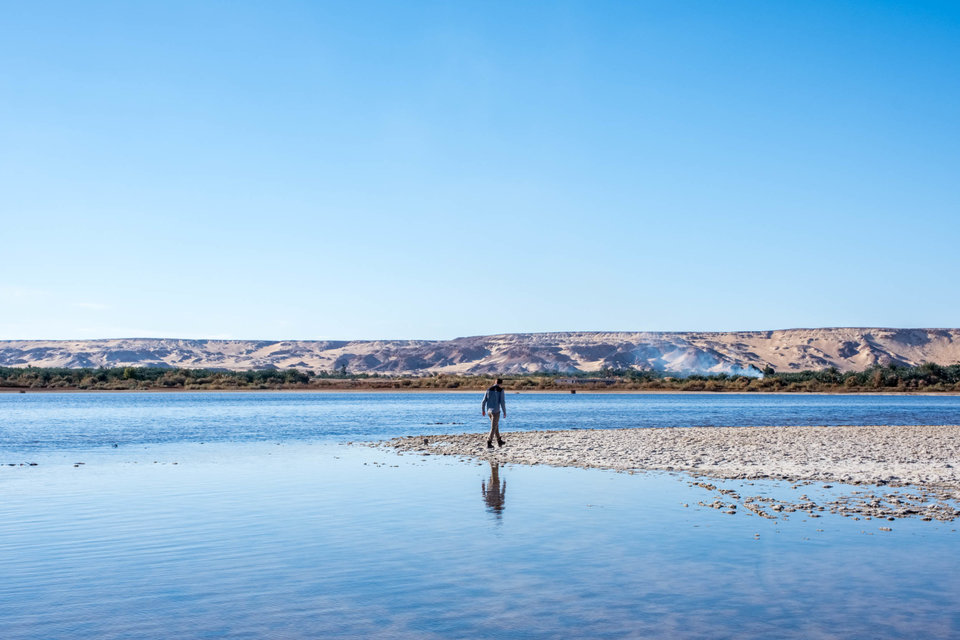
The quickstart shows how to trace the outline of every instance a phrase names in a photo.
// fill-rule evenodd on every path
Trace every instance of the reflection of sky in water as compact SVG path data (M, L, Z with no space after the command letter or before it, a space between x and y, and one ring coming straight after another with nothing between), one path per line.
M190 393L166 393L0 394L0 451L30 451L180 442L375 439L424 433L486 432L490 425L479 413L481 394L389 393ZM960 424L960 396L878 396L735 394L508 394L509 414L500 426L503 431L540 429L733 425Z
M670 474L631 475L592 470L508 466L497 469L498 480L510 487L498 516L479 489L492 486L490 465L327 444L179 444L51 456L38 467L0 468L0 612L4 638L98 637L512 637L955 637L960 631L960 574L955 523L858 521L828 515L816 520L767 521L745 513L732 516L690 506L711 495Z

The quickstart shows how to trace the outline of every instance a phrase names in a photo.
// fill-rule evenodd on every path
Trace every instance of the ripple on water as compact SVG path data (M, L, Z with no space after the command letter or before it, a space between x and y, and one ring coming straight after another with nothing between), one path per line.
M450 459L399 456L366 448L329 445L217 445L215 460L194 454L199 445L187 444L145 451L146 457L179 458L181 465L134 464L108 453L78 470L67 464L17 470L4 477L0 522L0 560L9 578L0 584L0 616L5 622L4 638L67 637L300 637L368 635L374 637L590 636L595 637L831 637L840 628L851 635L948 637L958 629L953 612L960 609L955 533L939 523L897 522L890 532L828 514L816 521L771 522L744 512L733 516L691 506L709 493L679 475L655 473L631 475L592 470L466 464ZM495 500L486 489L500 486Z

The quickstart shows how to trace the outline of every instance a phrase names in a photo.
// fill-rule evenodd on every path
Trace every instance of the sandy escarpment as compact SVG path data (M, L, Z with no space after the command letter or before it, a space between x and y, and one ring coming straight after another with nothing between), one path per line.
M927 361L945 365L960 362L960 329L834 328L727 332L573 332L506 334L457 338L450 340L402 340L308 341L199 340L140 338L108 340L0 340L0 366L79 367L147 366L241 370L280 368L325 371L346 367L352 373L423 374L430 372L476 374L538 372L598 371L604 368L650 370L681 374L716 373L756 375L768 366L777 371L817 370L833 366L841 371L862 370L874 365L917 365Z

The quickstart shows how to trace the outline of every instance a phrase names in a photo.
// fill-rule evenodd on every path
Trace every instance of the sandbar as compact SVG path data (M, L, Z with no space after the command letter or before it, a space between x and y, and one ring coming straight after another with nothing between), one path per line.
M775 480L790 483L839 483L858 489L819 504L806 499L779 501L753 496L742 497L737 491L720 491L723 496L736 496L732 505L722 499L703 506L733 510L745 506L759 515L775 517L777 513L833 511L843 515L892 518L917 516L925 519L952 520L960 515L956 502L960 499L960 426L802 426L594 429L503 433L507 444L502 448L486 449L485 434L424 435L396 438L378 444L402 452L466 456L508 464L545 465L608 469L627 472L650 471L684 472L698 479ZM697 486L717 490L711 483L696 482Z

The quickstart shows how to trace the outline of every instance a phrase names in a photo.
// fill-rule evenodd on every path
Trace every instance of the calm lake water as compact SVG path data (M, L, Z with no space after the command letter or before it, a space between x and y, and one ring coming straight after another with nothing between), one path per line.
M0 394L0 451L37 451L184 442L329 441L384 439L400 435L479 431L489 429L487 421L479 412L481 394L445 393L245 393L48 393ZM503 430L644 427L810 425L960 424L960 396L887 396L704 394L557 394L512 394L507 397L508 418L503 421Z
M950 638L960 636L960 523L859 521L832 515L809 521L800 514L776 521L695 506L710 496L678 473L624 474L595 470L510 466L406 455L344 443L404 434L483 430L478 394L308 394L304 393L46 394L0 394L0 568L0 638L315 638L319 637L456 638L651 638ZM960 397L522 394L508 397L507 429L758 424L960 424ZM751 485L751 491L780 495L790 489L773 482Z

